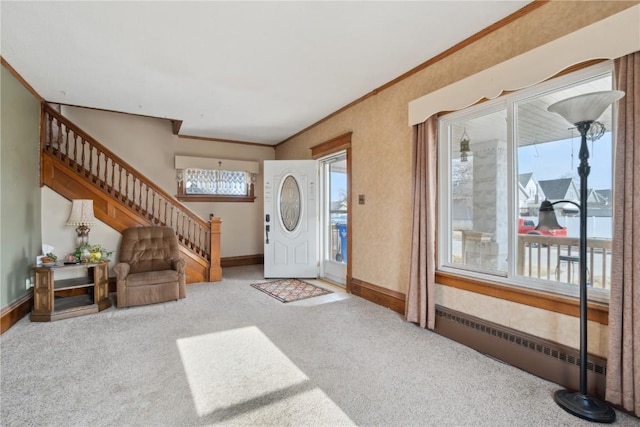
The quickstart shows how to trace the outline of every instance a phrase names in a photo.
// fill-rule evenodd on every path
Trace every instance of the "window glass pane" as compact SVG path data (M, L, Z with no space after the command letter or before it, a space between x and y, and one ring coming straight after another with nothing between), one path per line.
M346 185L347 181L346 166L346 156L342 155L338 160L328 164L329 172L329 211L330 225L332 230L330 247L331 251L330 258L338 262L346 264L347 260L347 241L346 236L347 214L347 196Z
M554 206L557 219L562 229L543 231L534 229L538 224L538 208L543 200L547 199L552 202L567 200L580 204L580 178L577 172L581 139L579 132L561 116L547 111L547 107L555 102L577 95L612 89L611 74L596 78L550 92L516 103L517 119L518 199L517 275L577 285L579 281L579 210L575 205L560 202ZM589 164L587 213L588 217L588 274L587 283L594 288L610 289L610 254L612 230L612 111L611 106L593 126L588 137Z
M506 108L489 113L481 113L476 117L455 122L449 126L450 143L452 147L452 157L450 161L451 181L451 233L450 237L451 256L450 263L463 265L472 269L503 273L507 271L508 245L508 223L509 219Z
M184 173L185 193L188 194L228 195L238 195L243 196L248 195L249 189L249 174L243 171L234 171L195 169L185 169Z
M300 190L296 180L291 174L284 179L279 198L279 207L280 215L284 228L288 231L294 231L299 222L302 207Z

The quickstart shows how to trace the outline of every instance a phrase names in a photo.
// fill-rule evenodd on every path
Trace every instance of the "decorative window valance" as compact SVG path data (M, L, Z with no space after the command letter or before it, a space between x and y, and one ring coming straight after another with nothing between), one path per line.
M238 171L242 171L254 174L259 174L259 162L255 161L249 161L209 158L201 157L179 156L175 156L175 169L196 169L215 170Z
M636 5L616 14L508 60L447 86L409 102L409 126L424 122L429 117L442 111L456 111L472 105L482 99L493 99L505 91L515 91L541 82L571 66L595 59L614 59L640 50L640 5Z

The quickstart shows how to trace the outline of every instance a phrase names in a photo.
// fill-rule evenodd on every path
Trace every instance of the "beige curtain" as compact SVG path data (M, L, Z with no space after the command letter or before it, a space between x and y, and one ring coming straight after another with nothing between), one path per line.
M435 228L436 220L437 146L437 116L432 116L424 122L414 127L413 140L413 209L411 258L409 282L406 298L405 315L408 321L417 323L424 328L435 329L435 303L434 299L435 277L435 243L436 235Z
M614 224L611 273L612 277L609 310L609 343L606 394L607 400L640 416L640 159L640 51L615 60L615 78L617 89L624 91L627 95L618 102L618 121L615 151L615 169Z

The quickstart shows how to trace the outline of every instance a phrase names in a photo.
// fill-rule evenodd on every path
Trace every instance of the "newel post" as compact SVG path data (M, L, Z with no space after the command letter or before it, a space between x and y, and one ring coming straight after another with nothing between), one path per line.
M210 218L210 259L209 282L222 281L222 271L220 261L220 243L221 223L221 219L218 217L213 217L213 213Z

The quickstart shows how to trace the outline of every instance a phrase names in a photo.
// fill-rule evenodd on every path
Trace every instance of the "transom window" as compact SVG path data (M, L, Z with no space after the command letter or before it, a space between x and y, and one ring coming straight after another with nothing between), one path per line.
M579 237L579 211L569 203L556 203L556 214L563 230L537 231L538 208L543 200L579 202L578 153L580 142L579 132L558 115L547 111L547 107L554 102L580 94L612 89L611 63L604 63L441 117L439 137L439 219L438 269L570 295L576 295L579 281L578 255ZM610 286L612 211L609 201L612 193L612 112L610 107L600 118L589 140L591 174L589 178L590 198L585 202L589 219L587 265L591 299L606 300Z
M185 201L254 201L254 192L255 174L244 171L222 170L216 170L193 168L178 170L178 199Z
M250 177L248 173L240 171L210 170L201 169L184 169L185 194L231 195L240 195L244 196L248 195L250 181Z

